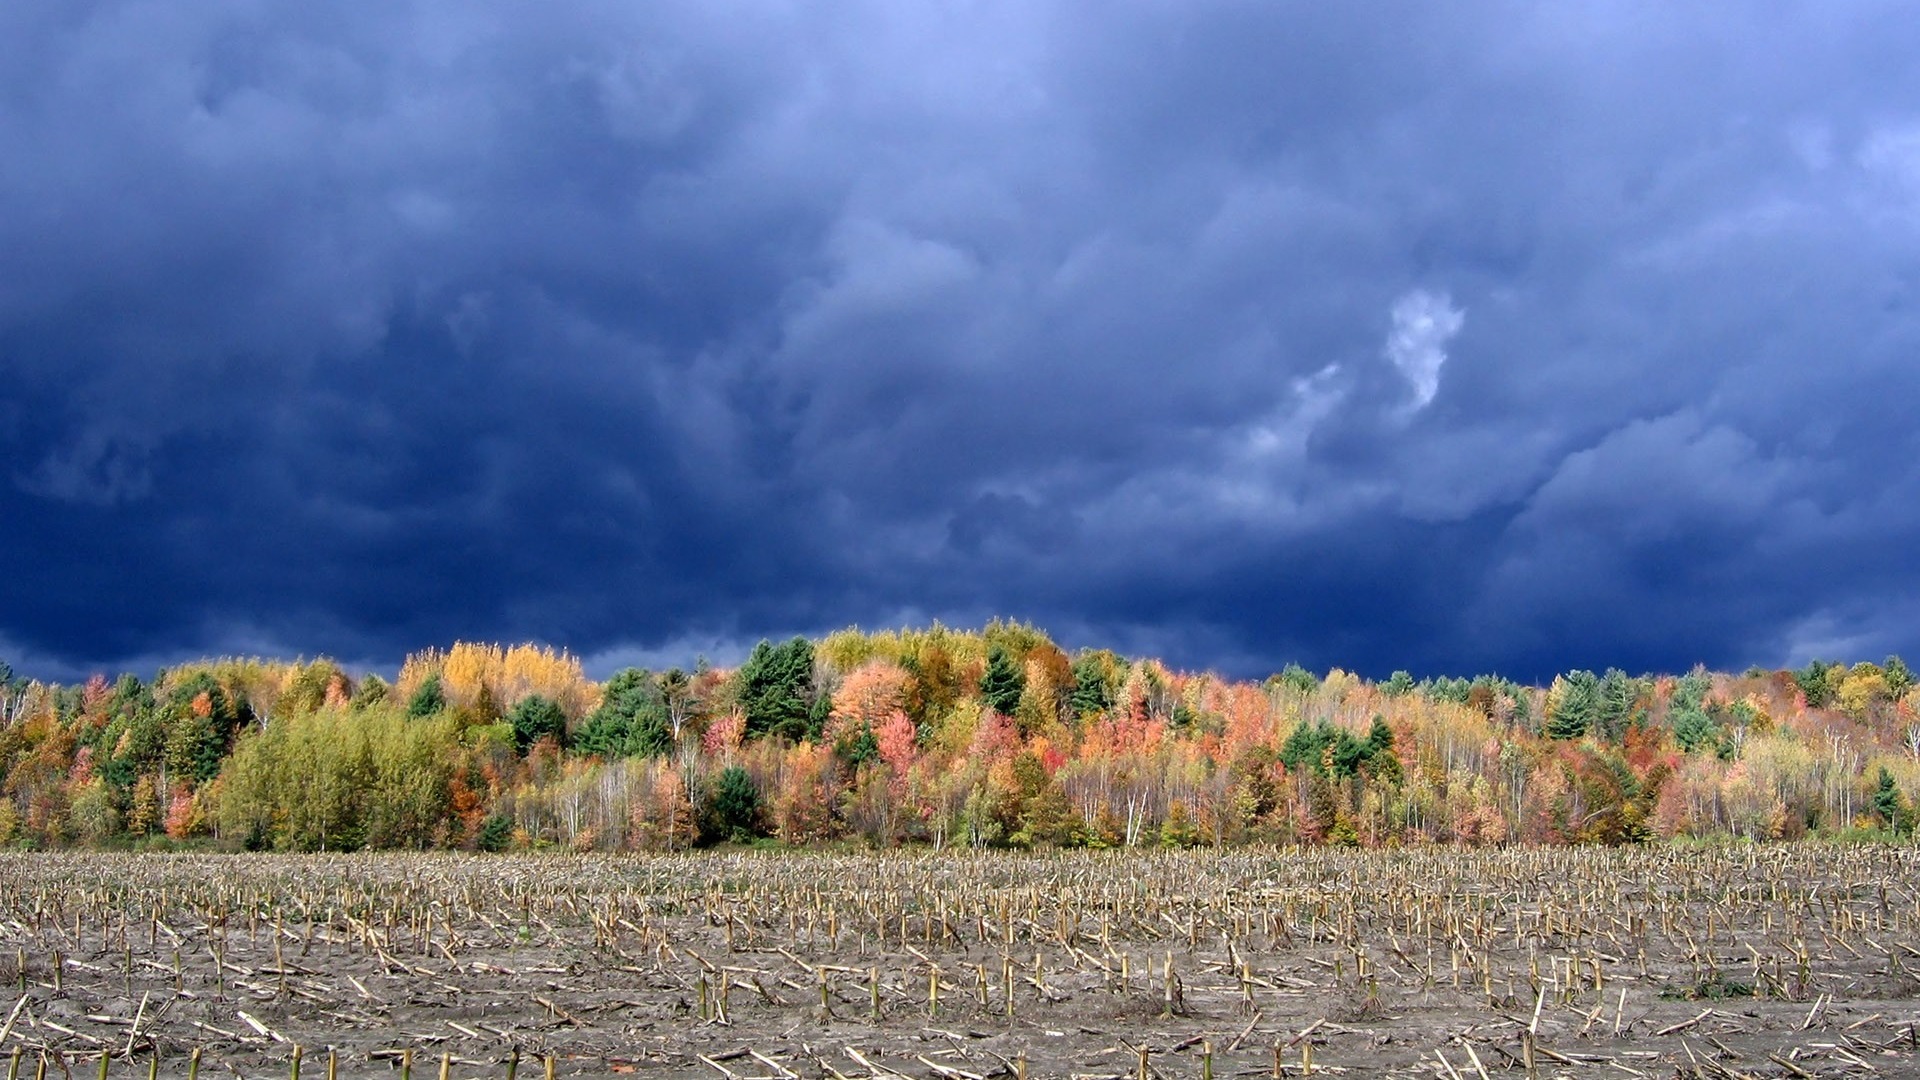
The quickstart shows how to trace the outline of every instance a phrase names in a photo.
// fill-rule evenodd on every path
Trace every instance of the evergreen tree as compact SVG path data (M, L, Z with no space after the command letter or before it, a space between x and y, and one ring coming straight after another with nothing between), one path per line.
M981 696L987 705L1002 715L1012 716L1017 708L1025 685L1025 675L1020 667L1004 649L996 646L989 651L987 666L980 683Z
M176 714L169 727L164 753L166 768L173 779L197 783L212 779L220 769L225 748L218 735L210 718L193 711Z
M407 716L417 719L431 716L447 706L439 673L429 674L410 698L407 707Z
M1075 716L1083 718L1103 713L1112 706L1111 693L1107 683L1103 666L1095 655L1088 654L1075 661L1072 668L1075 683L1068 699Z
M740 842L748 840L758 834L759 795L750 774L742 767L735 765L722 770L716 778L713 795L709 804L711 833L714 838Z
M1376 714L1372 721L1366 742L1369 755L1391 751L1394 745L1394 737L1382 714Z
M1835 693L1830 665L1816 659L1810 661L1805 667L1794 672L1792 676L1810 707L1823 708L1831 704Z
M1277 675L1268 680L1269 684L1275 683L1301 693L1311 693L1318 688L1319 681L1312 673L1296 663L1290 663Z
M1871 797L1871 804L1874 815L1885 828L1894 831L1904 831L1907 821L1907 808L1906 803L1890 771L1884 765L1878 770L1876 787Z
M1883 675L1887 683L1890 696L1897 700L1916 684L1915 674L1898 654L1888 656L1882 668Z
M564 746L566 718L563 712L555 702L539 694L530 694L515 705L507 718L512 727L517 750L524 754L536 741L549 736Z
M351 700L351 707L357 710L363 710L385 702L391 690L390 686L376 674L369 673L359 683Z
M665 702L657 696L648 696L631 717L626 751L627 755L654 758L667 756L673 749L672 729Z
M196 783L207 781L219 773L229 746L242 723L236 709L223 688L208 673L202 672L173 686L165 709L163 759L172 779Z
M476 838L476 847L482 852L499 852L505 850L512 838L513 822L511 818L503 814L495 814L486 818Z
M870 723L862 723L860 728L841 737L833 749L848 765L856 769L860 766L878 758L879 752L878 742Z
M1636 681L1617 668L1609 668L1600 680L1595 718L1595 734L1608 742L1618 742L1626 730L1638 693Z
M815 693L808 707L805 737L809 740L819 740L832 716L832 704L831 695L824 693Z
M587 718L574 745L579 752L607 757L626 756L658 757L670 752L672 741L670 723L657 681L645 670L629 667L615 673L603 690L601 703Z
M1591 671L1575 670L1557 679L1551 693L1546 734L1555 739L1569 740L1580 738L1592 728L1600 705L1598 680Z
M1367 743L1357 739L1345 728L1329 729L1327 760L1331 774L1339 779L1357 775L1361 767L1371 756Z
M807 639L797 636L777 647L765 640L759 642L737 674L738 698L746 719L747 737L778 735L797 741L806 737L811 726L813 647Z
M1683 751L1690 752L1711 747L1716 749L1721 740L1720 727L1711 716L1695 702L1680 701L1669 710L1669 723L1677 743Z
M243 704L236 704L215 678L208 672L202 671L170 687L165 710L171 720L189 713L198 713L207 719L213 745L210 750L216 757L224 753L231 740L251 718L251 711Z
M1712 687L1712 676L1702 667L1697 666L1691 671L1677 680L1674 700L1701 706Z
M1280 763L1290 772L1306 771L1320 773L1324 771L1322 762L1326 731L1324 725L1319 726L1303 721L1294 727L1282 744L1278 756Z
M1381 689L1389 696L1396 697L1404 696L1414 690L1415 682L1410 673L1404 670L1395 670L1385 683L1381 685Z

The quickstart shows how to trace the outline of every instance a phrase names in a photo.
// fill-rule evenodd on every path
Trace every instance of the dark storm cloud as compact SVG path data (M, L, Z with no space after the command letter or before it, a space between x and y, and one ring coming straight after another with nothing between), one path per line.
M1915 24L1899 6L1809 4L1757 13L1577 5L899 5L347 4L283 11L238 3L17 5L0 13L0 612L0 652L48 674L220 651L323 652L390 666L406 650L459 637L551 640L609 663L733 650L760 634L1012 613L1067 637L1255 674L1285 663L1542 675L1570 665L1665 669L1917 650L1911 558L1920 530L1920 455L1909 414L1920 379L1920 125Z

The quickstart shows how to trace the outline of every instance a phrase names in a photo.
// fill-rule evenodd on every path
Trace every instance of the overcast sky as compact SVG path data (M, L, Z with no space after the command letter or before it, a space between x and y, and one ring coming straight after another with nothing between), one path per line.
M407 651L460 639L552 642L609 667L729 659L760 636L1013 615L1061 638L1251 676L1285 665L1546 677L1569 666L1669 670L1920 653L1920 23L1909 4L963 2L138 2L0 4L0 658L58 678L211 654L328 655L391 669Z

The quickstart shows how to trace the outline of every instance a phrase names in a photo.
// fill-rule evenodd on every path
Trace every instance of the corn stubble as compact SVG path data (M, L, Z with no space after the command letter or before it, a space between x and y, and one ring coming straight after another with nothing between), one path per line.
M1775 847L1125 853L460 857L456 855L186 856L0 855L0 1059L10 1080L50 1076L426 1076L716 1075L727 1080L908 1076L934 1080L1331 1075L1753 1077L1896 1074L1915 1069L1920 853L1905 847L1789 845Z

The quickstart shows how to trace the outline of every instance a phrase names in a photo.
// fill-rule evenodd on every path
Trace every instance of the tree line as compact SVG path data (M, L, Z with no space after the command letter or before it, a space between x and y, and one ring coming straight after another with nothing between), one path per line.
M1903 660L1664 675L1569 671L1538 687L1493 677L1376 680L1291 666L1264 680L1233 680L1093 648L1069 653L1031 625L997 620L978 631L933 627L761 642L738 668L622 669L600 684L564 651L465 643L408 656L391 682L328 660L220 659L72 685L24 680L0 663L0 843L8 846L348 850L364 848L539 848L673 850L715 844L1127 847L1260 844L1637 843L1680 837L1774 838L1911 834L1920 779L1920 688Z

